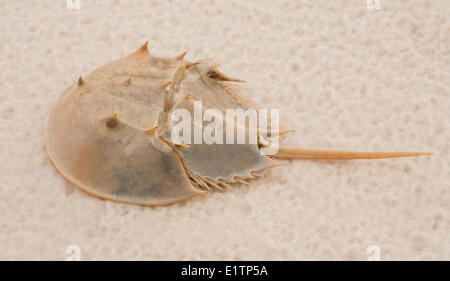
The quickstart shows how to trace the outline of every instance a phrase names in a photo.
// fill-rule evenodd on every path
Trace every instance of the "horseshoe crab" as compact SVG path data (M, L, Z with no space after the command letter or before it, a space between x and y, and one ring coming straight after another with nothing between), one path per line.
M192 113L195 101L201 101L206 108L213 108L223 113L226 109L248 109L252 106L239 95L230 84L244 81L231 78L218 71L217 65L208 60L189 62L184 59L185 53L173 58L162 58L150 55L147 42L129 56L104 65L78 81L62 93L53 106L48 118L46 129L46 148L52 163L65 178L87 193L109 200L142 205L165 205L183 200L212 191L220 191L238 184L248 184L249 180L265 176L261 172L268 168L281 165L273 159L371 159L431 155L423 152L365 152L321 151L279 146L276 155L266 155L260 152L267 144L260 137L257 143L225 144L196 143L189 145L173 142L170 133L177 124L168 116L177 109L184 109ZM269 130L268 134L281 135L289 131Z

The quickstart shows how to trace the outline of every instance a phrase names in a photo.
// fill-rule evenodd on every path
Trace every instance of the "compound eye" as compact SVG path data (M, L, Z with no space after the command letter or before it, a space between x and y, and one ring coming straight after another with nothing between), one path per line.
M106 123L105 124L107 128L112 129L116 127L118 123L115 119L109 118L111 119L106 120Z
M115 114L111 117L107 118L105 122L105 126L110 129L114 129L118 124L119 123L117 117L117 115Z

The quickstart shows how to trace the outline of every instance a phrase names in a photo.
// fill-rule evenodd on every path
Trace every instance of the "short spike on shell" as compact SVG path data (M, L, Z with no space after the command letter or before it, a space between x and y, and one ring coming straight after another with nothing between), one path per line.
M183 60L185 56L187 53L187 51L184 52L175 58L178 60Z
M149 135L153 135L157 130L159 128L158 126L154 126L154 127L144 132Z
M239 79L229 77L220 72L221 71L216 70L217 66L215 67L214 67L208 71L208 77L219 81L236 82L241 82L243 83L247 81Z
M169 81L166 81L168 82L163 83L161 87L164 89L165 89L173 82Z
M80 87L85 83L81 76L78 78L77 85L79 87Z
M142 46L133 53L132 52L131 56L137 55L140 55L144 54L149 55L148 44L148 39Z

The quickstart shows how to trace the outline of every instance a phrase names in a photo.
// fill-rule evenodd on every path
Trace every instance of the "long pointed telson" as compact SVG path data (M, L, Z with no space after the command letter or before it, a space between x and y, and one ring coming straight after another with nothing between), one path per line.
M394 158L409 157L420 156L433 155L433 153L427 152L364 152L342 151L319 150L298 148L294 147L280 146L278 149L278 153L272 156L272 157L280 159L314 159L319 160L323 159L336 160L367 159L377 159Z

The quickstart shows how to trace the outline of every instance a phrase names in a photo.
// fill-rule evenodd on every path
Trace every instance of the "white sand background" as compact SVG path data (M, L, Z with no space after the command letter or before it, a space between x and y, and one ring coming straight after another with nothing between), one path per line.
M272 259L277 260L364 260L378 257L383 260L450 260L449 126L450 96L450 4L449 0L417 1L396 1L380 0L380 9L368 9L365 0L333 1L81 1L81 9L67 9L66 0L29 1L1 0L0 6L0 259L64 260L74 256L66 252L70 244L79 246L81 259L218 260ZM370 151L433 151L435 156L393 160L327 161L286 161L287 167L270 170L270 177L230 192L210 194L166 207L142 207L105 201L84 193L65 180L52 165L45 151L44 124L52 104L65 89L83 75L106 63L126 55L138 48L145 40L149 40L151 53L161 56L173 56L188 50L187 59L192 60L214 57L225 74L246 80L247 94L269 108L280 108L282 124L297 130L285 139L285 143L307 148Z

